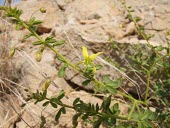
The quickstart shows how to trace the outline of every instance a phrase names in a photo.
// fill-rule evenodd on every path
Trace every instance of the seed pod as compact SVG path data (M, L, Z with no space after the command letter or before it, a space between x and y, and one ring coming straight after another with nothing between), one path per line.
M47 90L50 84L51 84L51 80L49 78L44 84L42 88L42 92L43 91Z
M42 52L38 51L37 53L36 51L36 61L39 62L41 61L42 57Z
M15 53L15 47L13 47L10 51L10 57L14 57L13 56Z
M41 8L40 9L41 13L46 13L46 9L43 7Z

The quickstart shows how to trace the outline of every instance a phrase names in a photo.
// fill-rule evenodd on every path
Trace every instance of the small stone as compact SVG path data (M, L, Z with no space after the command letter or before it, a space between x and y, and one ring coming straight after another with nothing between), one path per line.
M135 28L136 28L134 23L132 22L127 25L125 35L130 35L134 33L135 32Z

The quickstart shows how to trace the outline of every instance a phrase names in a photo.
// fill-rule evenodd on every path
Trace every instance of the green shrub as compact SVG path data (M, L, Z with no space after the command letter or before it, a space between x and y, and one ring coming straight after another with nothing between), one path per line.
M82 52L84 59L76 64L71 63L67 58L60 54L56 48L64 43L63 41L57 40L52 36L50 36L45 39L41 38L36 32L37 26L43 22L39 20L32 16L26 24L20 17L23 11L16 8L6 7L0 7L0 10L5 11L7 17L11 17L15 25L17 30L20 30L23 26L31 32L23 37L26 39L32 36L36 37L37 41L33 42L33 45L37 45L40 46L36 54L36 60L40 62L45 48L51 49L57 56L59 61L63 62L63 67L59 71L57 76L62 77L65 75L66 68L70 67L76 70L84 75L88 79L81 84L84 86L88 86L89 82L90 83L94 84L94 89L96 93L99 92L104 94L105 96L101 105L97 104L90 103L86 103L82 100L80 98L76 98L71 106L62 102L62 98L65 97L65 92L62 90L57 97L48 97L48 88L51 84L51 80L49 79L45 82L42 91L38 90L34 93L30 95L27 100L35 99L35 104L39 102L43 102L43 106L51 105L52 107L56 108L60 106L59 110L56 114L55 119L57 122L60 118L61 114L66 114L66 108L73 109L76 113L72 118L73 127L76 127L78 124L78 119L88 122L92 124L94 128L98 128L101 124L107 127L128 128L140 128L169 127L170 123L169 104L169 97L170 93L169 89L170 81L170 42L167 43L167 47L159 46L154 46L149 43L149 39L152 36L145 36L144 32L143 27L139 27L137 23L140 20L137 18L133 18L131 13L132 13L131 7L127 7L123 1L122 5L123 4L129 13L129 17L135 24L137 28L139 34L146 40L148 44L144 47L137 45L130 47L134 51L133 55L126 55L128 60L130 60L132 64L131 65L138 75L143 76L146 83L146 88L143 99L136 99L130 95L125 93L118 90L121 85L123 79L119 79L115 80L110 79L108 75L103 75L102 81L96 80L95 75L96 71L102 68L100 65L96 65L92 62L98 55L103 54L100 52L96 54L88 55L88 51L86 47L82 46ZM120 113L119 104L112 104L113 96L118 94L130 100L128 101L132 104L127 115L121 115ZM155 100L157 104L156 111L151 111L150 108L152 106L150 103L151 100ZM44 127L46 120L42 114L41 119L42 121L40 127ZM113 43L114 48L121 53L120 47ZM16 49L12 49L11 55L12 57ZM150 88L152 88L154 92L150 93ZM40 9L41 12L44 13L44 9ZM127 67L126 71L131 72ZM142 47L142 50L147 52L141 52Z

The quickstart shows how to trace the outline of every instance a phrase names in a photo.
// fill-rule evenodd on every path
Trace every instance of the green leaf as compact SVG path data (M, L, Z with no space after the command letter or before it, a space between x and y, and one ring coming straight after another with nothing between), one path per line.
M43 116L41 116L41 121L40 128L44 128L44 126L46 123L46 118Z
M136 17L133 19L137 22L141 21L142 19L140 17Z
M64 77L65 73L65 68L63 67L61 67L58 72L58 76L61 78Z
M57 104L53 102L51 102L49 103L53 106L51 107L57 108Z
M35 33L38 27L37 25L33 25L35 26L31 26L31 28Z
M42 105L44 107L48 105L48 104L51 102L47 101Z
M107 96L107 99L102 102L102 106L104 110L108 110L111 102L111 94L108 98Z
M52 45L54 46L58 46L64 44L66 42L63 40L59 40L61 41L57 41Z
M44 23L40 20L36 20L38 21L35 21L31 24L36 25L40 25L38 24Z
M51 97L50 102L57 102L59 100L55 97Z
M115 127L117 128L126 128L122 125L118 125L118 126Z
M99 110L99 106L97 102L96 107L96 112L100 111Z
M93 128L99 128L99 127L101 124L103 120L101 119L99 119L93 123Z
M139 123L138 121L138 128L145 128L140 121Z
M23 37L24 40L29 38L30 37L34 35L31 33L26 35Z
M55 37L52 36L50 36L45 39L45 43L52 43L56 42L56 39L52 39Z
M111 82L106 85L116 89L117 88L120 86L120 82L114 81Z
M55 121L58 121L61 115L61 107L60 109L56 115L55 117Z
M79 113L75 114L72 118L72 123L75 128L78 124L78 120L77 122L79 116L81 116L81 113Z
M52 36L48 36L45 40L46 41L50 40L54 38L54 36L50 35Z
M35 17L31 17L29 21L29 24L32 25L32 24L35 20L36 18Z
M63 67L60 68L58 72L58 76L62 78L63 77L64 77L66 69L68 66L68 64L66 62Z
M51 39L45 42L46 44L51 43L55 43L56 41L56 39Z
M107 84L106 89L112 94L116 94L117 92L117 90L112 86L108 86Z
M150 116L148 117L150 120L154 120L158 115L156 112L152 112Z
M110 89L109 90L113 88L117 88L121 85L122 81L121 79L118 79L114 81L110 79L108 75L104 75L103 78L104 84L106 84L106 88ZM107 86L108 86L108 87L107 88Z
M60 61L65 63L65 60L59 56L57 56L57 59L60 60Z
M73 107L74 106L80 101L80 98L76 98L73 103Z
M138 119L140 115L138 114L140 113L133 113L132 116L133 119Z
M116 118L111 118L111 122L112 124L116 124Z
M44 43L41 41L37 41L32 43L34 44L32 45L40 45Z
M146 39L147 37L147 41L148 40L154 37L156 35L152 34L148 34L150 35L147 35Z
M63 90L61 91L60 92L58 96L57 99L60 100L65 96L65 92Z
M145 30L144 26L139 27L140 30L143 31Z
M132 125L128 125L127 128L132 128Z
M66 110L64 106L63 108L62 106L61 111L63 114L66 114Z
M17 30L21 30L22 26L20 24L16 24L15 29Z
M92 80L85 80L82 84L83 86L87 86L91 81Z
M162 46L158 46L154 49L157 51L161 51L165 48Z
M119 108L119 104L117 102L115 105L114 103L113 109L116 111L118 111Z
M104 75L103 77L103 81L106 85L107 84L111 82L111 80L108 75Z
M84 120L88 119L89 115L90 114L84 114L82 117L83 121Z
M45 90L44 92L43 90L42 96L42 100L44 100L46 98L47 94L47 90Z
M144 119L143 124L146 128L153 128L153 126L152 122L148 121L149 120L145 120Z
M102 69L103 66L98 64L98 65L95 66L96 70L98 70Z
M149 110L148 110L143 113L145 114L140 115L140 119L139 117L140 120L144 120L148 118L151 114L152 112Z
M135 10L129 10L129 12L135 12Z

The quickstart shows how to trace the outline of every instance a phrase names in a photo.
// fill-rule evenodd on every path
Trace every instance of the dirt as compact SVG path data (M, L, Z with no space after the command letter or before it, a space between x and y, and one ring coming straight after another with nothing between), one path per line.
M57 39L65 39L66 43L57 49L71 61L75 63L82 59L81 46L84 45L88 48L90 53L101 51L107 53L114 52L108 46L108 42L110 38L119 43L126 43L130 45L137 43L145 44L146 41L138 37L134 23L127 18L127 13L119 0L47 0L25 0L16 5L19 8L23 10L23 14L21 17L24 21L28 21L30 16L34 13L34 16L38 19L43 21L43 25L38 28L38 33L44 38L52 34ZM72 104L75 98L79 97L85 101L101 104L102 99L96 97L91 93L81 90L77 91L72 87L68 81L70 81L74 84L80 86L84 78L82 75L76 76L77 72L73 71L72 69L68 69L65 79L57 77L58 68L62 65L54 58L56 58L53 52L48 49L44 51L42 61L38 63L35 60L35 54L39 47L33 47L31 43L36 39L32 38L22 42L23 37L28 31L24 29L21 31L15 31L11 25L9 26L13 29L10 31L11 37L11 47L15 45L19 48L12 61L13 61L20 71L19 85L13 85L17 94L11 94L12 100L16 110L15 112L10 105L4 101L0 103L5 108L0 110L1 117L0 118L0 127L5 128L9 127L12 128L24 128L28 127L28 124L33 127L39 127L41 114L42 114L46 117L47 121L46 127L53 128L72 127L72 115L76 113L69 109L67 114L63 115L59 122L54 122L54 117L58 109L54 109L51 107L43 108L41 103L35 105L33 102L25 102L26 94L23 90L26 88L33 92L37 89L41 89L45 79L52 76L53 78L53 84L49 86L48 96L57 95L60 90L64 90L69 99L65 98L63 100L65 103ZM128 0L127 5L132 7L135 11L133 15L142 19L139 24L144 26L147 34L154 34L155 36L151 39L150 43L154 45L165 45L166 40L167 42L166 33L170 28L170 0ZM104 63L102 63L105 67L99 75L103 73L108 74L114 79L121 76L120 72ZM126 113L129 105L125 106L121 105L123 101L119 101L120 107L122 113ZM46 7L47 12L43 14L36 10L42 7ZM89 126L84 126L83 122L80 121L78 127L91 127ZM20 107L23 103L27 103L24 108ZM96 62L102 62L100 58ZM0 33L4 33L2 29ZM88 89L92 89L91 85Z

